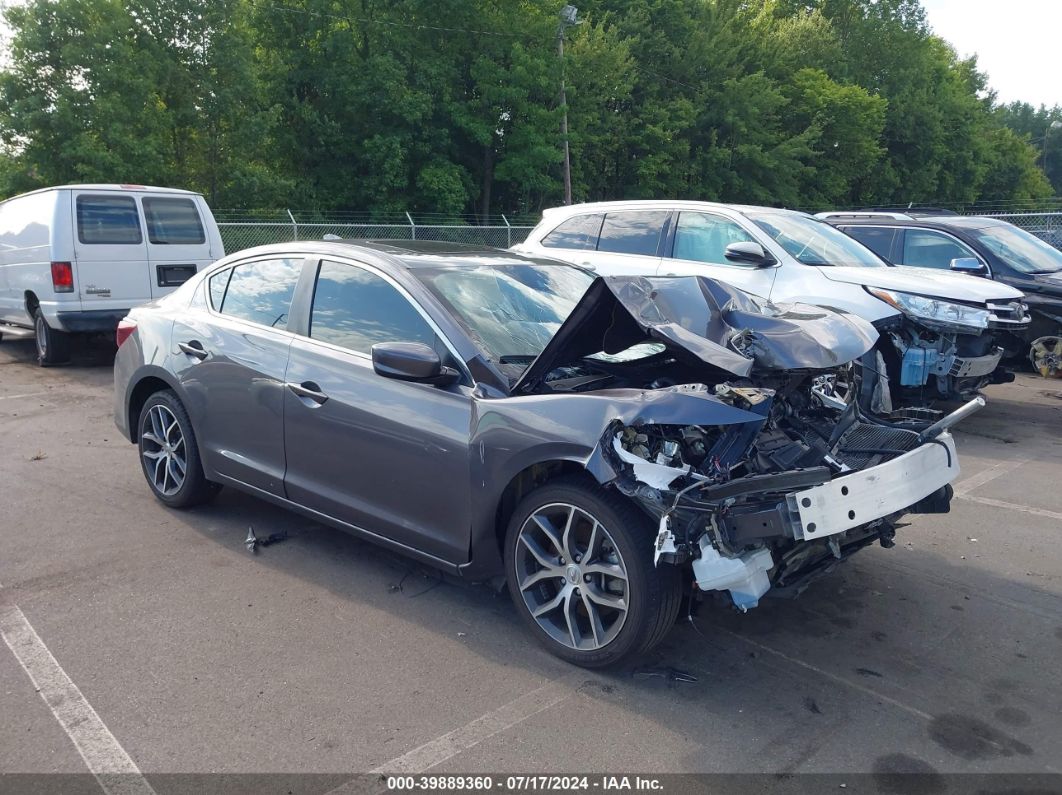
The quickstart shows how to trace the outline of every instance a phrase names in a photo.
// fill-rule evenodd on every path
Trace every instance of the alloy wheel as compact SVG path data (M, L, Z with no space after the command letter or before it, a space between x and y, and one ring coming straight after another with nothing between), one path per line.
M183 485L187 474L186 450L185 439L176 416L169 408L161 404L156 404L150 408L143 423L141 452L149 478L157 491L164 496L170 496L178 492Z
M1034 369L1041 375L1045 377L1054 377L1062 374L1062 338L1055 336L1045 336L1034 341L1030 348L1030 361Z
M606 528L585 510L567 503L554 503L537 508L528 518L519 531L515 558L516 580L525 605L539 627L560 644L579 651L593 651L608 645L619 633L627 617L629 587L626 567L613 539Z

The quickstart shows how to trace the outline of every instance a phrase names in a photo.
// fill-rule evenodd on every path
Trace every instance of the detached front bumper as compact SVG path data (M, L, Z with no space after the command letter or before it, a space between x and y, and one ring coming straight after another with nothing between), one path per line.
M794 519L793 528L796 539L807 541L831 536L904 511L953 481L961 473L953 437L946 430L934 440L893 459L873 467L838 477L823 484L788 494L787 499Z

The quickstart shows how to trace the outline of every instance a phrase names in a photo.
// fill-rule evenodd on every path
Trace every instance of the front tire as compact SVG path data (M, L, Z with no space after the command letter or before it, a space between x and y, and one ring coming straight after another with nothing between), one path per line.
M48 366L67 362L70 358L70 337L68 333L49 326L40 307L36 307L34 318L37 360L41 366Z
M675 622L681 599L681 577L674 565L654 567L652 559L654 529L648 518L622 496L602 488L586 476L558 478L533 491L519 503L508 527L504 553L508 589L517 609L538 640L553 654L573 664L589 668L605 667L645 652L660 642Z
M156 498L168 506L176 508L188 508L203 504L212 499L220 489L219 485L206 479L190 419L183 405L175 393L170 390L162 390L151 395L142 408L138 422L138 448L143 471L149 486Z

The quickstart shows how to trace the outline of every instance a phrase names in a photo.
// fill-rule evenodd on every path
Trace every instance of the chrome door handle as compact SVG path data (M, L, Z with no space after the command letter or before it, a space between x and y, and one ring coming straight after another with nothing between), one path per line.
M328 397L317 384L311 381L308 381L300 383L286 383L287 388L300 398L305 398L314 402L319 405L325 403L328 399Z
M178 343L178 347L180 351L199 360L204 360L209 355L207 351L203 349L202 345L196 341L192 341L187 343Z

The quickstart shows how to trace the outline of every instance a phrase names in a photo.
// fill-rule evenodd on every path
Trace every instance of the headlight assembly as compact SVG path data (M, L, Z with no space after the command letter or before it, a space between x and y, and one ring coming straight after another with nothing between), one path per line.
M931 323L977 331L987 328L989 322L990 314L988 310L933 298L879 288L865 287L869 293L891 305L909 317Z

